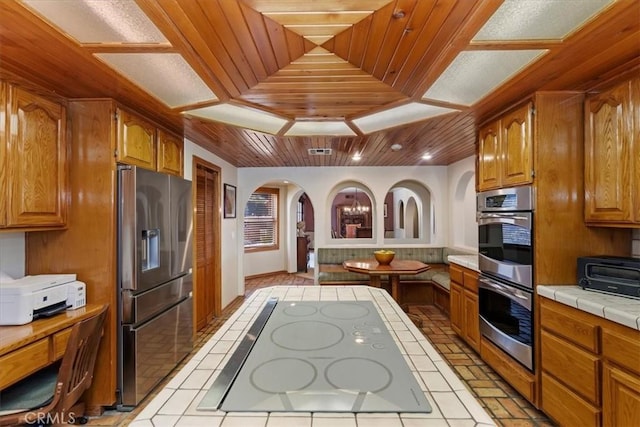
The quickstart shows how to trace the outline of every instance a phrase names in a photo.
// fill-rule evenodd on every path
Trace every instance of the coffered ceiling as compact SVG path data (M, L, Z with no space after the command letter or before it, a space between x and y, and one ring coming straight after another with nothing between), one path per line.
M403 166L427 164L446 165L474 154L477 125L535 90L589 90L617 73L626 72L640 64L640 2L633 0L329 0L3 0L0 4L0 76L11 81L27 81L66 98L111 97L152 118L239 167L284 166Z

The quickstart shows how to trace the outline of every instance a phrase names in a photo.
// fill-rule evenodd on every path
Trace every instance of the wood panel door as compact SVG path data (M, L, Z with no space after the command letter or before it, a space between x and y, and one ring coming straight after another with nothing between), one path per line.
M479 303L477 294L465 289L463 292L463 311L464 321L463 325L464 331L464 338L471 347L478 352L480 351L480 333L479 310Z
M454 282L450 282L450 315L451 327L458 335L462 336L463 334L464 313L463 310L463 288L458 284Z
M63 106L32 94L16 87L11 87L9 91L9 113L6 155L6 188L9 194L8 207L6 211L6 227L64 226L66 220L67 173L66 110Z
M632 191L634 191L632 202L633 216L634 222L640 224L640 185L637 183L640 183L640 78L636 78L631 81L631 107L633 111L632 124L632 172L632 182L636 184L632 186Z
M630 173L631 163L631 140L630 82L625 83L591 98L587 99L585 111L586 116L585 153L585 221L590 222L609 222L628 223L632 222L632 185Z
M157 171L182 177L183 175L183 138L165 131L161 129L157 129Z
M609 427L638 425L638 420L640 420L640 377L631 374L608 363L605 363L603 371L603 425Z
M156 170L156 151L155 126L138 116L118 108L116 113L118 126L117 141L117 154L116 158L118 162L139 166L147 169Z
M480 191L498 188L501 183L501 165L499 121L495 121L482 128L479 133L478 162L478 190Z
M194 327L199 330L206 326L214 317L219 315L221 311L221 275L220 202L221 198L220 169L203 160L194 157L193 173L195 206L196 254L195 279L194 292L195 310Z
M501 180L502 186L510 186L527 184L532 182L533 161L532 126L532 104L528 103L523 106L503 116L501 120L501 138L500 143L502 154Z

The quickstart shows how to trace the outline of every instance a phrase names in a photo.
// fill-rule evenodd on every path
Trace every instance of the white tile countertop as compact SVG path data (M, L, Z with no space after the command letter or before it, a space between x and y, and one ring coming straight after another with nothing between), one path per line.
M168 426L277 427L411 427L424 425L446 427L496 426L494 422L445 361L385 290L364 286L276 286L256 291L231 317L156 396L151 400L130 425L135 427ZM390 332L433 409L432 413L334 413L294 412L242 412L200 411L196 408L239 344L260 311L270 297L278 297L280 301L372 301Z
M537 286L536 290L539 295L556 301L617 323L635 329L640 330L640 300L613 295L599 292L584 290L578 286Z
M479 268L478 255L448 255L448 262L456 264L473 270L479 272Z

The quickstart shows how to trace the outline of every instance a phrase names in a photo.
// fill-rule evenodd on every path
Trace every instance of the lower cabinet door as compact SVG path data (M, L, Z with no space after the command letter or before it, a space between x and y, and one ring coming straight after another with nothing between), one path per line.
M605 362L603 372L603 425L607 427L624 426L637 426L640 422L640 377L634 375Z
M464 319L463 310L463 287L451 281L450 286L450 315L451 327L458 335L462 335L462 327Z

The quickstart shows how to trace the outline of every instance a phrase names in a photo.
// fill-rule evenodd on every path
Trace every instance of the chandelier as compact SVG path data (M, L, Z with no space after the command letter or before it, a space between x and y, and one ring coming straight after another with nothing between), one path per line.
M358 200L357 193L357 186L355 189L355 195L354 200L351 206L344 206L343 209L343 213L350 215L362 214L365 213L369 212L370 208L369 206L365 206L361 204Z

